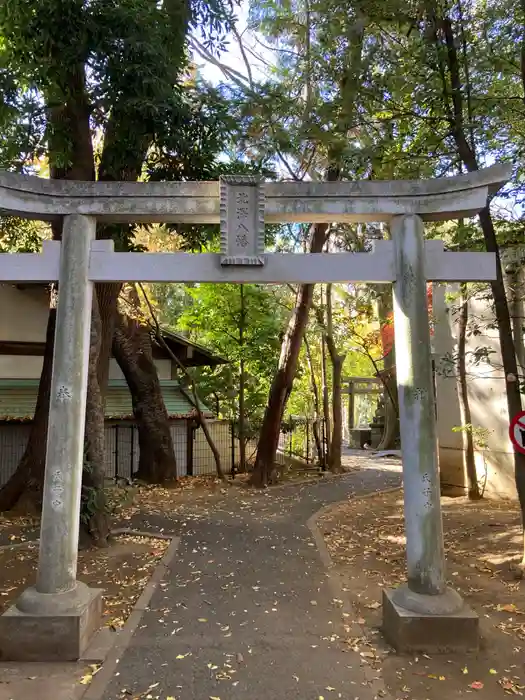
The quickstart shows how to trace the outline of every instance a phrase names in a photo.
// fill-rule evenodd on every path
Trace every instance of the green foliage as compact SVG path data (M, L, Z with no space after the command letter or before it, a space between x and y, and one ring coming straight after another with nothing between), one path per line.
M286 312L281 305L282 289L256 285L243 285L244 303L244 315L241 300L241 285L223 284L201 284L185 288L186 302L177 323L178 328L189 332L192 339L209 347L228 360L229 364L220 366L216 369L203 368L199 374L199 389L205 401L213 408L218 404L222 415L233 418L238 415L240 361L244 359L246 389L245 398L245 414L248 420L248 432L256 434L266 402L270 383L276 368L280 343L280 335Z
M102 163L105 177L125 179L125 168L156 140L162 144L173 142L173 132L183 125L190 128L179 134L180 146L190 170L202 171L187 155L191 152L201 161L197 141L183 142L186 136L191 139L196 129L210 139L217 121L211 103L207 111L195 105L195 86L186 85L182 91L183 72L187 65L186 36L189 26L197 26L220 46L224 40L224 31L231 19L231 11L218 2L206 3L199 1L189 6L182 0L158 3L140 0L97 0L87 3L77 0L41 0L31 3L20 0L7 0L0 6L0 85L3 89L3 103L0 109L0 124L9 125L11 132L9 141L28 157L40 149L44 153L46 135L52 141L51 166L69 169L78 155L78 125L68 121L67 110L79 115L86 109L90 115L92 129L111 129L104 144ZM32 134L23 150L18 132L24 129ZM200 145L210 152L204 137ZM218 146L216 138L210 146Z
M40 0L30 3L20 0L6 0L0 7L0 133L0 167L32 172L47 164L54 177L92 178L125 180L143 178L170 180L193 179L216 179L217 157L228 132L230 118L223 97L191 78L187 45L187 32L196 28L216 52L224 48L225 33L232 20L232 7L227 0L193 1L171 0L161 3L139 0L96 0L87 3L82 0ZM133 227L113 225L103 235L112 237L118 250L135 249ZM27 230L19 227L21 243L17 243L12 225L4 239L11 250L26 250ZM199 233L202 242L215 232L204 231ZM196 233L190 229L187 233L190 240Z
M15 252L40 252L43 239L50 238L50 231L49 227L38 221L24 219L20 219L16 217L0 217L0 253Z
M492 431L486 428L470 424L466 424L461 426L455 426L452 428L452 432L457 433L468 433L472 435L473 441L476 448L482 450L488 448L488 440Z

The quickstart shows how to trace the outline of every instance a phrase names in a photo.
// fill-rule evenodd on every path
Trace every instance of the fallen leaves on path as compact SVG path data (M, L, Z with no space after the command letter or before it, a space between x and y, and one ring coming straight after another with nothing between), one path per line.
M470 503L464 499L443 499L445 542L450 585L458 590L484 621L485 645L478 654L429 655L397 656L386 644L378 629L381 623L381 590L406 582L404 517L402 495L398 492L362 499L356 499L338 504L324 513L318 522L346 595L353 612L343 617L348 636L344 643L384 678L392 697L408 700L418 699L431 700L460 700L471 694L484 700L506 695L524 695L523 667L520 661L525 647L525 607L522 590L510 570L509 561L518 556L522 545L518 511L514 504L485 501Z

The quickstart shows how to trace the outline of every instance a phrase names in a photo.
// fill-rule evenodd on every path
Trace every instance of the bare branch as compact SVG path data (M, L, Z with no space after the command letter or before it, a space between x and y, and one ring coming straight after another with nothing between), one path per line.
M254 87L254 84L252 72L250 64L247 56L245 50L243 41L241 36L239 33L235 24L232 25L232 31L237 41L245 66L248 78L248 82L252 91Z

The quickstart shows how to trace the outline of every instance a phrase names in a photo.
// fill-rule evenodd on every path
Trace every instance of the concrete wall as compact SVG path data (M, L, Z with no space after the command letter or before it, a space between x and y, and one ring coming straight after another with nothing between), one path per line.
M466 477L464 469L463 438L461 433L453 432L454 427L461 425L461 417L455 368L447 361L447 357L454 355L457 351L457 343L453 334L454 329L451 323L450 312L445 303L445 285L433 285L433 307L434 329L433 346L436 377L437 421L437 429L439 449L439 458L441 482L443 492L452 495L464 495L466 486Z
M483 430L487 447L477 451L476 458L479 481L487 496L498 498L516 498L513 473L513 451L508 435L509 418L506 406L505 387L497 330L486 327L494 322L493 312L489 301L481 296L469 300L469 311L470 331L476 323L484 333L480 335L470 334L467 338L467 377L469 401L472 417L472 425ZM434 304L438 433L441 479L444 492L457 495L465 492L466 480L464 463L463 436L462 432L453 432L451 428L462 425L456 367L447 360L447 356L454 356L457 352L457 302L445 303L445 293L455 294L458 286L435 285ZM487 347L491 352L488 359L474 360L476 348Z
M22 356L0 355L0 379L39 379L42 371L43 358L34 356Z
M30 342L45 342L48 315L49 299L47 291L41 287L28 287L22 290L10 285L0 285L0 340L5 341ZM9 379L39 379L41 374L43 357L0 355L0 378ZM160 380L168 380L172 378L172 362L168 359L156 359L155 362ZM109 379L125 379L115 359L110 359Z
M39 379L42 371L43 358L34 356L22 356L0 355L0 379ZM155 359L154 362L161 380L167 380L171 379L171 361L167 359ZM120 379L125 379L115 359L111 358L110 363L109 378L113 380Z
M157 369L158 375L160 380L169 380L172 378L171 373L171 368L172 362L168 359L155 359L154 363ZM111 358L110 362L109 379L124 379L124 376L115 359Z
M45 342L49 300L48 292L42 287L28 288L21 290L13 286L2 284L0 288L0 340L7 340L23 342Z

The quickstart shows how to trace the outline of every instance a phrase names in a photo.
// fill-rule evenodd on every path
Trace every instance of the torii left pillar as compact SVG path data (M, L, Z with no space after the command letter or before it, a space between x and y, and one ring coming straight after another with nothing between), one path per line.
M100 627L102 612L102 590L90 588L76 579L81 487L84 451L84 437L93 285L88 278L91 244L95 237L96 222L94 218L81 215L69 215L64 218L60 264L59 286L51 392L38 569L36 585L25 590L19 600L0 619L0 651L2 660L33 661L78 660L84 652L93 634Z

